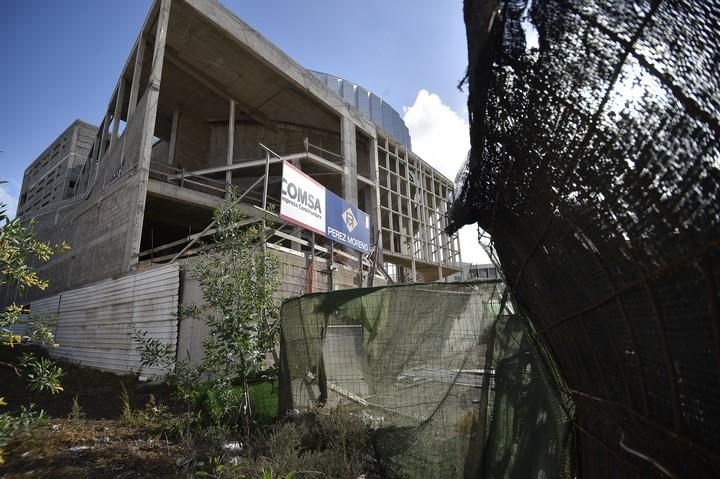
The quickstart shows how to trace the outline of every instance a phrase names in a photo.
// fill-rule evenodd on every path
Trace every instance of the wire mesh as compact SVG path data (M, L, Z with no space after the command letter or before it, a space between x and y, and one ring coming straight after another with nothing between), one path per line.
M577 405L575 423L585 477L651 476L670 477L720 476L720 297L718 293L720 230L720 147L720 77L718 67L720 8L716 2L692 1L581 2L562 0L464 1L469 50L468 83L472 149L451 214L451 231L475 221L488 232L519 310L527 316L562 374Z
M402 476L412 478L493 477L572 477L574 462L570 430L571 404L559 392L558 380L540 355L526 321L513 313L510 304L503 299L501 283L496 280L476 283L422 284L340 291L306 296L284 302L281 314L281 412L310 407L343 407L363 416L372 427L376 454L388 472L387 477Z

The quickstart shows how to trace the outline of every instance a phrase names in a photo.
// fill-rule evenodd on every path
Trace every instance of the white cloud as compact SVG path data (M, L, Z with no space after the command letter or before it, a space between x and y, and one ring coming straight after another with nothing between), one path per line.
M440 97L425 90L420 90L413 105L405 110L404 120L410 131L412 142L412 150L453 181L459 169L464 163L470 148L469 127L466 120L443 103Z
M463 166L470 148L469 127L464 118L442 102L440 97L423 89L419 91L413 105L405 108L404 120L410 132L414 152L450 179L454 180L459 169ZM460 244L462 260L466 262L479 263L490 263L489 259L477 240L477 226L469 225L460 230Z
M16 213L17 207L17 198L18 200L17 191L15 194L11 194L12 185L9 183L0 184L0 203L6 205L6 213L10 219L14 218Z

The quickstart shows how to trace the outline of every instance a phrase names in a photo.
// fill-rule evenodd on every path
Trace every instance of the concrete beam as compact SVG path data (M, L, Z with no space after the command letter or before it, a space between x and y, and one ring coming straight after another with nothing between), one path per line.
M362 175L358 174L357 177L357 179L361 182L373 187L375 186L375 183L371 180L368 178Z
M168 160L168 164L173 165L175 162L175 157L177 148L179 128L180 128L180 120L181 112L178 110L174 110L172 119L171 132L169 147Z
M353 205L357 206L358 197L357 184L357 163L356 134L355 125L348 116L341 116L341 150L344 163L343 168L342 191L342 195L344 199Z
M109 130L110 117L110 113L107 111L101 126L100 143L98 147L97 155L97 159L101 161L102 158L107 149L104 148L105 144Z
M114 144L117 140L119 131L119 124L121 119L122 107L125 97L125 79L121 76L119 81L118 86L116 101L114 108L113 119L114 117L113 123L112 134L110 138L110 145L108 150L111 150Z
M413 211L414 207L413 202L411 199L406 200L401 198L401 201L407 201L409 222L409 243L411 259L411 279L413 283L417 282L417 276L415 243L414 220ZM405 149L405 179L407 186L407 194L410 195L410 187L411 183L409 178L410 162L407 149Z
M169 18L172 0L160 0L152 65L146 95L146 106L144 113L137 170L138 186L130 202L130 222L124 250L125 256L123 263L123 271L128 271L135 268L138 263L149 177L151 155L158 104Z
M235 127L235 102L230 99L229 104L228 133L227 144L226 166L231 166L233 163ZM229 195L232 184L232 170L228 169L227 168L225 181L226 183L226 196Z
M145 37L141 34L137 41L137 48L136 52L132 79L127 118L128 123L133 115L137 105L142 71L143 58L145 49Z
M234 101L239 110L271 131L276 131L277 127L267 116L232 97L224 90L224 87L212 79L208 78L197 68L183 60L178 56L169 48L167 55L167 60L175 66L219 96L226 99Z
M151 179L148 183L147 193L159 197L190 205L202 206L214 209L220 206L223 202L222 198L181 187L158 180Z
M308 153L304 153L288 155L282 158L289 161L295 159L307 159L317 164L333 170L339 173L343 173L344 169L343 167L337 164L327 160L313 153L309 152Z
M227 171L232 171L266 165L266 159L261 160L252 160L244 161L230 165L206 168L198 170L188 171L178 174L170 175L169 178L174 179L186 178L195 176L199 176ZM287 155L280 158L274 157L270 157L270 164L279 163L283 161L289 161L291 162L302 159L307 159L317 164L328 168L340 173L344 171L342 167L312 153L299 153L297 154Z
M375 137L376 126L358 111L347 106L337 94L330 94L326 86L318 79L281 50L267 40L255 30L236 16L216 0L185 0L188 5L202 14L212 23L226 31L236 42L244 47L247 51L277 72L281 76L290 81L302 91L307 91L311 97L349 119L355 125L364 131L368 136Z
M373 183L371 206L376 218L377 236L377 249L376 262L382 265L384 260L383 255L382 223L381 210L380 206L381 204L379 178L379 164L377 138L370 138L369 152L370 156L370 179Z

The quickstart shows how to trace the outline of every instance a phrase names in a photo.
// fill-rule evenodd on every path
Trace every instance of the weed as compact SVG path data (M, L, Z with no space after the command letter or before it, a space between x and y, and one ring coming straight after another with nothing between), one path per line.
M132 423L134 418L132 406L130 401L130 397L124 383L121 382L121 402L122 406L121 415L122 421L128 424Z
M267 469L263 468L262 471L262 479L292 479L295 477L296 473L295 471L291 471L287 473L287 474L283 476L279 475L274 475L272 469Z
M82 409L78 401L78 395L74 395L71 410L68 416L68 418L74 425L78 425L82 422L86 415Z
M236 464L226 466L226 471L232 472L234 477L285 479L297 476L308 477L330 477L340 479L356 479L365 473L365 477L377 477L369 431L361 419L340 409L311 411L300 415L287 422L272 427L266 439L256 438L253 454L235 459Z
M149 398L143 409L133 409L131 405L129 396L124 386L121 393L122 411L122 420L125 425L133 427L146 429L154 431L171 432L176 433L185 429L182 423L186 418L178 418L172 415L167 407L157 402L154 394L150 394Z

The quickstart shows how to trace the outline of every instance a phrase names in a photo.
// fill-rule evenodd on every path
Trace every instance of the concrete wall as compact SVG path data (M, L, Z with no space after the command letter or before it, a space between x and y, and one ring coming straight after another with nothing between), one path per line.
M25 170L18 207L17 215L29 214L68 198L77 181L80 170L86 161L96 133L97 128L80 120L76 120Z
M69 251L56 255L47 263L37 268L41 277L48 280L50 284L48 291L29 290L24 298L16 298L25 301L93 282L119 275L122 271L129 220L128 214L129 204L136 196L138 175L126 175L101 192L94 199L76 201L57 210L50 210L36 217L37 223L35 229L37 237L52 244L57 244L65 240L71 247Z
M279 275L281 282L277 292L277 300L282 301L289 298L300 296L306 293L307 275L307 259L302 255L281 251L274 251L280 261ZM186 319L181 322L178 343L178 359L189 361L193 364L198 364L202 360L203 352L202 341L207 336L208 328L204 321L195 319ZM203 304L202 295L198 281L188 272L183 273L181 283L181 301L183 305L198 304ZM323 292L330 291L331 280L327 261L323 259L316 259L314 263L313 286L312 292ZM334 272L335 289L344 289L359 287L359 276L357 272L343 266L338 266L338 270Z
M34 230L38 239L53 244L59 244L64 241L70 245L70 250L54 256L48 263L37 265L37 270L41 277L49 281L49 288L46 292L35 289L26 291L24 295L17 295L13 289L8 287L0 288L0 304L12 302L25 303L38 298L90 283L114 277L127 272L128 239L133 233L130 226L133 219L129 214L133 205L138 203L140 178L137 167L140 156L142 128L148 99L146 94L139 102L136 110L122 136L103 157L103 166L97 170L88 164L83 172L84 182L81 190L75 197L54 203L34 211L28 211L23 219L35 218L36 224Z
M206 124L186 114L181 116L179 121L178 138L176 149L174 166L191 171L210 166L215 166L219 164L225 164L224 155L222 161L213 165L208 162L208 150L210 142L211 128Z
M233 163L264 158L264 154L260 152L257 144L261 142L280 154L292 154L304 151L304 139L308 137L311 144L336 153L340 154L339 133L327 132L298 125L280 124L273 130L254 123L238 121L235 126ZM190 171L211 167L224 166L227 161L227 140L228 128L227 123L219 122L209 125L186 115L181 115L179 122L177 142L173 166ZM168 162L169 143L162 142L153 148L153 161ZM332 162L340 159L329 157Z

